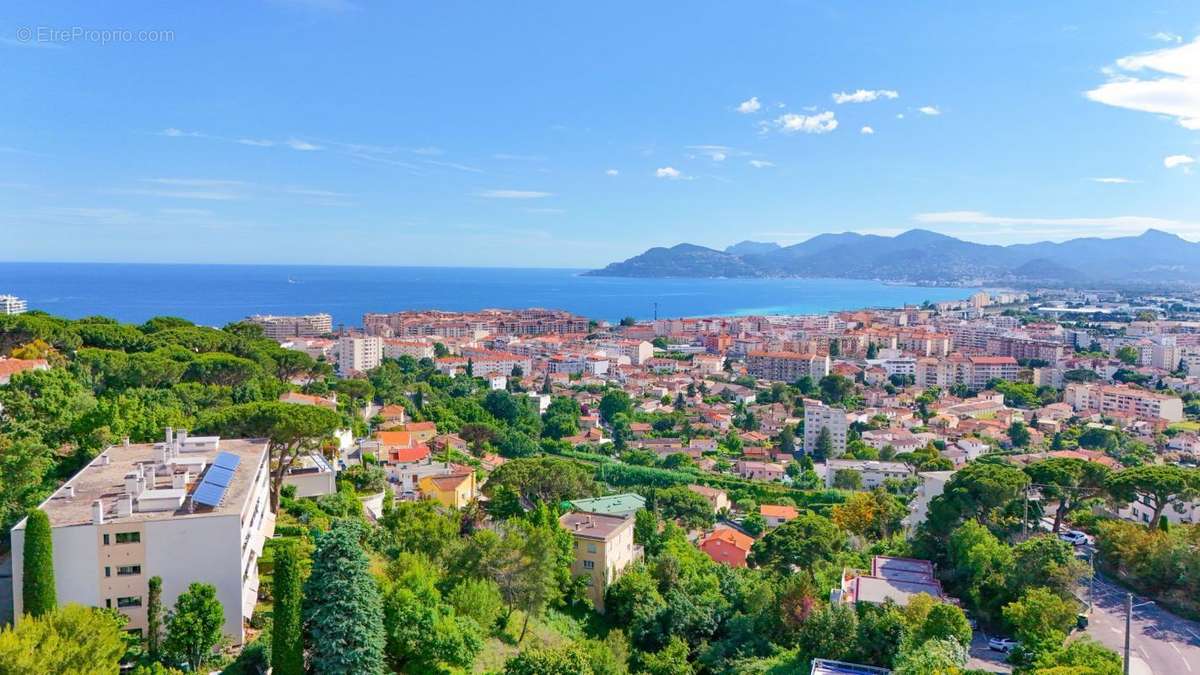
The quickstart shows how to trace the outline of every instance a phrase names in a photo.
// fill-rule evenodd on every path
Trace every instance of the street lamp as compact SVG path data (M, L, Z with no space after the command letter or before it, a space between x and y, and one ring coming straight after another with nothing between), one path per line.
M1155 604L1154 600L1133 605L1133 593L1127 593L1125 607L1125 634L1124 657L1124 675L1130 675L1130 648L1132 611L1136 608Z

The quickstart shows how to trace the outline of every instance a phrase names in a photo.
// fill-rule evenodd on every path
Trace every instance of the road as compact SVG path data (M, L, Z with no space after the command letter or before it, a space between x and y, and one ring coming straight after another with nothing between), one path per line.
M1131 636L1131 675L1173 675L1200 672L1200 624L1176 616L1156 605L1135 607L1148 600L1135 594ZM1124 649L1125 604L1126 590L1097 576L1095 583L1095 600L1087 631L1090 636L1121 654Z

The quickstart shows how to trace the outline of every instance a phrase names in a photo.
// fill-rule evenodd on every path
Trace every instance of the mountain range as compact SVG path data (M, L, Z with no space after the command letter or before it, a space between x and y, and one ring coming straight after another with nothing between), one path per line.
M1086 237L1060 242L1000 245L974 243L923 229L913 229L893 237L853 233L823 234L790 246L767 242L744 241L720 250L686 243L652 248L637 256L585 273L592 276L717 278L790 277L851 278L920 284L972 285L986 283L1002 283L1026 285L1074 285L1096 283L1149 284L1200 284L1200 243L1189 242L1173 234L1151 229L1140 235L1111 238Z

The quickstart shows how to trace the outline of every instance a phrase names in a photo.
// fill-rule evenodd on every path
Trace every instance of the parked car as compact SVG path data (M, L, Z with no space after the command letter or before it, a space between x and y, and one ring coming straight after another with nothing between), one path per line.
M1086 534L1080 531L1068 530L1069 531L1059 532L1059 539L1075 546L1080 546L1088 543L1088 538Z
M991 650L1001 652L1006 654L1012 651L1018 643L1014 639L996 636L989 639L988 645Z

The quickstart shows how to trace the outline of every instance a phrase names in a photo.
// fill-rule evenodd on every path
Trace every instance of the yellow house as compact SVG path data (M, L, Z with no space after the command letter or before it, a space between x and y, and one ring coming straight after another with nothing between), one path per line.
M476 483L474 471L467 467L453 465L442 475L428 475L420 478L418 482L418 488L423 496L437 501L444 506L458 509L466 506L476 495Z

